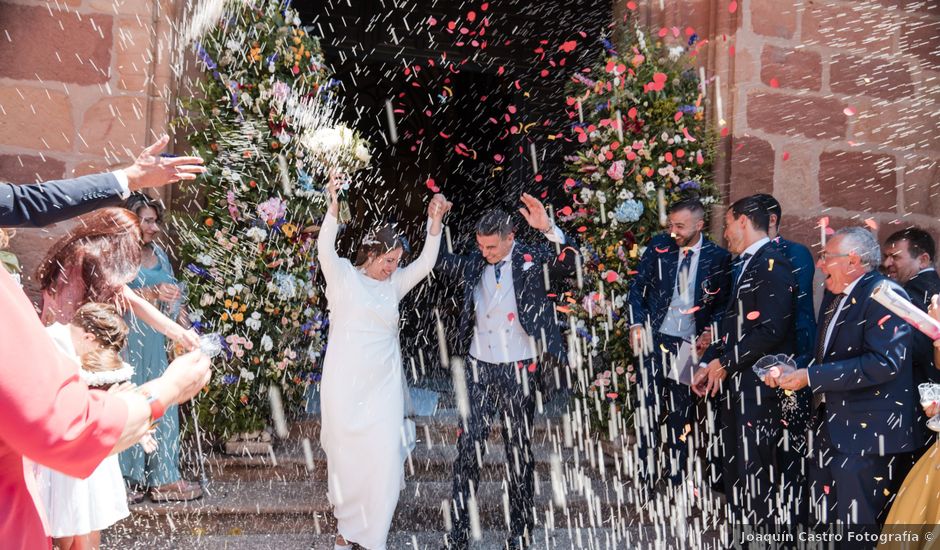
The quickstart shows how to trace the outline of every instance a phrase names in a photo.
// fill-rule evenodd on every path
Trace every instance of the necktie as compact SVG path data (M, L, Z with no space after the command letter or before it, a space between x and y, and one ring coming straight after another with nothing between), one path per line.
M747 261L752 255L748 253L744 253L738 257L735 261L733 265L733 283L735 290L737 287L744 268L744 266Z
M826 341L825 343L826 336L829 331L829 327L839 307L846 295L844 294L838 294L832 301L824 316L822 324L820 326L820 332L817 339L817 343L815 352L816 364L823 363L823 355L825 351Z
M680 263L676 280L677 289L680 295L685 290L684 286L687 287L689 279L689 273L691 268L692 256L692 249L687 249L684 254L682 261ZM682 283L685 283L683 287Z
M504 260L501 261L494 265L495 279L498 286L500 283L501 269L504 264L508 263Z

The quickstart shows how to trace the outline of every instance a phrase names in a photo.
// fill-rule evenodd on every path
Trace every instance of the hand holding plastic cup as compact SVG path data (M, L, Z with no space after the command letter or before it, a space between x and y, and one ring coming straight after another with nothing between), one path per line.
M779 354L775 355L767 355L759 359L752 367L755 373L763 383L766 377L777 378L784 374L787 374L796 370L796 363L791 357L785 354Z
M918 385L918 389L920 397L920 403L922 407L926 407L940 400L940 384L932 383L922 383Z

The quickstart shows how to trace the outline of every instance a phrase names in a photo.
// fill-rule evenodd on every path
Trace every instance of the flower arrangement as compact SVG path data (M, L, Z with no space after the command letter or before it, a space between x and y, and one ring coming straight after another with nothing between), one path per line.
M322 166L334 166L344 174L351 174L359 171L367 167L371 160L370 144L356 132L342 124L334 127L323 127L302 138L301 142L313 160L317 161ZM339 215L340 223L348 222L351 217L348 202L349 182L347 178L341 187L338 198L340 208Z
M630 385L635 381L634 360L627 336L630 321L626 297L635 267L647 241L665 224L665 204L693 192L707 205L717 202L718 192L712 181L712 164L715 154L714 137L708 128L704 110L704 88L690 62L697 53L697 37L693 35L682 45L667 45L668 30L659 32L661 39L652 42L636 23L630 20L624 30L623 39L616 47L605 39L606 55L593 66L574 73L567 87L568 118L572 121L570 136L579 148L567 157L564 190L572 202L558 211L559 218L577 230L582 244L584 283L580 298L575 292L560 309L571 317L572 326L587 345L589 373L579 377L579 396L597 404L593 418L601 429L605 429L611 417L608 408L628 414L632 409ZM607 391L612 380L618 380L619 389Z
M354 142L354 165L344 159L329 160L306 145L308 137L320 135L323 147L334 144L336 102L317 41L302 28L296 12L279 1L226 3L217 22L200 21L204 29L193 46L205 71L175 124L190 134L190 141L206 160L206 176L183 189L201 209L174 219L180 241L179 253L187 286L190 318L198 331L219 333L222 352L215 364L208 390L195 402L201 428L223 440L263 429L271 419L269 387L278 387L287 413L301 410L308 385L318 380L327 323L316 284L315 232L326 206L322 191L329 171L339 168L351 171L368 166L368 147L349 130L339 131L343 146Z

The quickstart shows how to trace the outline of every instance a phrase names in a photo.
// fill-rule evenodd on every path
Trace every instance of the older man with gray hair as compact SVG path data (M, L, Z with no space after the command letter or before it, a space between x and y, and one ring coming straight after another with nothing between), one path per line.
M809 367L784 374L778 378L766 377L766 384L796 391L810 385L813 393L810 445L811 457L809 471L812 516L817 524L842 522L856 529L879 530L886 516L888 505L910 466L905 454L920 446L914 427L916 400L913 396L910 326L871 298L872 290L887 279L876 270L880 260L880 248L874 236L865 229L854 227L839 230L826 245L816 264L824 274L827 293L820 310L815 358ZM899 285L889 282L897 293L905 294Z

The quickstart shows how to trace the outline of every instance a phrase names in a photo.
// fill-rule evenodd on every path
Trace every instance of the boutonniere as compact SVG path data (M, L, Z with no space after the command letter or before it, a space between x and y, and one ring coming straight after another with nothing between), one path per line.
M532 260L532 256L529 254L524 254L523 259L524 257L524 262L522 266L522 268L523 272L527 271L534 266L534 264Z

